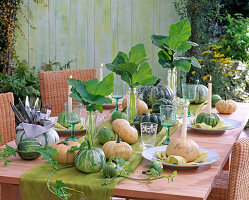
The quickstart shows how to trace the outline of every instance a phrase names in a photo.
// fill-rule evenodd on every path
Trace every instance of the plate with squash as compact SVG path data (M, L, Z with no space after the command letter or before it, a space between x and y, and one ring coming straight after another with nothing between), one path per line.
M191 162L185 163L186 161L183 157L183 162L181 162L178 164L174 164L175 160L168 162L163 159L167 159L166 153L165 152L167 148L168 147L166 145L158 146L150 148L147 149L142 152L142 156L148 160L152 161L153 160L157 160L161 162L164 165L170 168L187 169L191 169L196 168L200 166L207 165L215 162L219 160L220 158L220 156L215 152L214 151L202 148L198 149L200 150L200 154L196 161L198 162ZM178 158L181 156L175 156L172 158L179 159L179 161L182 161ZM162 154L164 155L159 155ZM183 163L184 161L184 165Z
M53 127L57 132L59 134L70 134L71 132L71 125L64 122L66 121L64 120L59 119L58 121L58 117L50 117L50 120L54 123L54 127ZM75 134L82 133L84 133L86 130L85 125L85 121L82 117L80 121L78 124L75 124Z
M241 126L241 122L233 119L225 118L220 118L219 121L214 123L215 124L209 125L208 125L202 122L203 123L198 123L197 118L191 117L189 119L188 117L187 127L190 128L191 128L201 133L223 133L227 130L229 130L237 128Z

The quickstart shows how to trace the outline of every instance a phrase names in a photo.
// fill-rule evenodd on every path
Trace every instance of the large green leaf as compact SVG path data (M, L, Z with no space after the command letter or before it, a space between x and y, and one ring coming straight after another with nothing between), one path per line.
M189 20L185 19L184 19L179 22L170 26L169 35L169 42L168 40L169 48L170 48L174 50L178 50L178 48L184 44L190 38L191 34L191 28Z
M133 46L130 51L129 54L129 62L133 63L138 64L146 58L146 54L144 44L138 44L134 46Z
M162 67L165 68L172 68L175 67L171 65L173 64L171 64L173 59L173 56L170 56L167 51L163 50L162 50L158 53L159 61L158 59L159 65L160 63Z
M125 63L128 62L128 58L127 54L123 53L125 52L119 51L117 55L113 61L112 64L116 66L119 64Z
M181 59L179 60L175 60L173 61L173 65L177 68L185 72L189 72L189 71L191 67L191 60L187 59Z
M120 64L119 63L118 68L122 69L130 73L131 76L136 70L137 70L138 66L137 64L130 62L126 62L128 63Z
M153 34L151 37L152 43L156 46L162 49L166 48L165 47L165 45L169 45L168 44L169 37L168 36L158 35Z
M194 67L201 68L201 66L197 59L193 56L190 58L192 62L191 63Z
M98 97L97 95L93 101L91 101L91 104L99 105L106 104L111 104L112 102L112 100L111 99L104 96L98 95Z
M91 105L87 107L86 106L86 110L92 112L96 111L97 109L101 114L103 111L102 105Z
M97 78L92 78L94 79L91 79L85 82L87 92L92 95L96 95L96 92L95 92L99 84L99 82Z
M83 84L84 86L85 82L83 81L71 78L68 78L66 79L69 84L70 85L75 88L76 88L77 85L79 85Z
M129 84L130 84L131 74L128 72L112 64L106 64L106 66L105 64L106 68L112 71L118 75L120 75L122 80L128 83Z
M140 65L138 71L135 72L132 76L132 84L137 85L135 86L139 85L148 86L152 85L157 81L157 77L153 76L151 68L147 62L144 62L144 63Z
M197 43L189 41L185 42L192 46L196 46L194 47L199 46Z
M113 73L111 73L108 75L100 82L95 91L95 94L98 95L106 96L110 95L113 91L114 78Z
M77 85L76 87L76 91L80 96L82 100L86 102L91 103L91 100L94 99L95 96L90 94L91 93L88 93L85 85L81 84L82 85Z

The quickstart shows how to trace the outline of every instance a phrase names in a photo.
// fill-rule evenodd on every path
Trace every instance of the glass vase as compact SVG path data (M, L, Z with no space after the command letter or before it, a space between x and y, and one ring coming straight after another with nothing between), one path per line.
M92 112L86 111L86 116L85 120L86 128L86 136L85 138L91 141L92 145L93 144L93 140L95 136L96 125L97 119L97 114L96 112Z
M169 87L172 89L174 96L174 100L177 96L177 70L174 66L174 68L168 70L168 80L169 78L168 83Z
M137 105L138 97L137 93L136 88L130 88L129 92L128 90L127 99L127 109L129 121L130 123L133 122L133 121L137 115Z

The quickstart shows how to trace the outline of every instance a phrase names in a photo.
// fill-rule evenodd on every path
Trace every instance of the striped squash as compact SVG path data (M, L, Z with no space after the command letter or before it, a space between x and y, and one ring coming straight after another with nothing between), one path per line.
M155 85L151 86L144 86L139 89L138 94L139 98L145 102L148 106L149 107L153 107L151 106L155 103L154 102L162 98L168 99L172 99L173 97L173 92L169 86L156 85L160 82L160 78Z
M191 101L191 103L199 104L204 102L207 101L208 95L208 88L206 86L202 85L197 85L196 87L196 91L195 100Z
M52 128L47 131L47 132L40 135L34 138L43 146L41 147L50 146L55 143L59 142L59 136L57 132ZM27 136L24 130L17 130L16 135L16 140L15 138L16 145L18 145L20 141L21 141L26 138L27 138Z
M206 123L204 124L209 125L213 127L217 125L217 124L220 120L220 117L215 113L207 114L209 113L203 112L199 114L196 119L196 123Z
M76 168L80 171L86 173L93 173L98 172L102 169L104 165L106 160L104 152L99 148L94 148L90 149L82 149L76 154L75 161Z
M213 94L211 99L212 103L212 107L215 107L216 103L221 100L223 99L218 95L214 94L214 96Z
M173 105L173 104L170 100L163 98L160 99L156 101L155 102L152 107L152 113L160 113L160 106L163 105Z
M24 138L18 145L18 150L17 152L19 156L23 159L28 160L33 160L38 158L41 155L38 151L37 153L37 149L41 148L41 145L36 139L32 138Z

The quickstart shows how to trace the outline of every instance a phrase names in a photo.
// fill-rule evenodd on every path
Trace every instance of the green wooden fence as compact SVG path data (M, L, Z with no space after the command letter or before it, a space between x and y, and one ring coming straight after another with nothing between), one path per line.
M150 63L153 69L153 73L159 77L165 82L166 78L166 73L157 62L157 55L158 49L151 44L150 36L154 33L167 35L171 24L175 23L179 20L171 0L45 0L46 6L41 4L37 4L32 0L24 0L25 5L29 7L32 13L32 17L28 17L29 23L35 27L35 30L27 24L23 17L20 17L18 23L21 26L26 39L23 38L17 29L17 41L16 52L19 57L27 60L31 66L39 66L43 63L48 63L50 59L65 63L70 60L74 60L71 65L71 69L90 68L99 68L101 63L110 63L119 50L126 52L134 45L138 43L144 43L146 48L147 55L150 59ZM104 76L109 72L104 68ZM24 5L23 10L27 9Z

